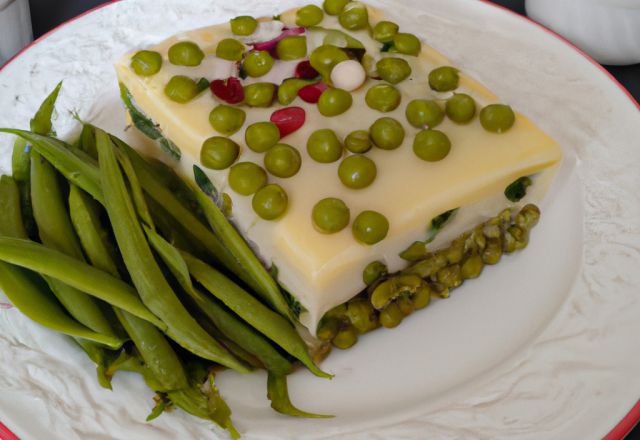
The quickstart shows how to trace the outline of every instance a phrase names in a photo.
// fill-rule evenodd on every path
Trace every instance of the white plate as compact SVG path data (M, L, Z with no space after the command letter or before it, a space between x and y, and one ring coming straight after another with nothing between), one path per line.
M231 407L236 426L245 439L393 438L494 439L598 439L610 432L636 403L640 394L640 319L640 193L640 112L624 92L588 59L550 33L518 16L475 0L369 0L407 31L418 35L549 133L563 148L565 158L556 182L541 207L543 214L527 250L486 269L480 279L467 282L448 299L439 301L406 320L398 329L373 331L348 351L335 350L322 367L337 376L329 382L300 369L289 378L293 402L303 410L337 415L333 420L292 419L273 412L266 397L265 374L245 376L225 371L218 381L221 392ZM110 5L68 24L26 51L0 72L0 126L25 128L41 101L64 78L55 125L61 136L72 136L79 129L68 113L73 110L120 135L125 123L112 64L130 48L150 45L180 31L225 21L239 14L270 15L304 3L298 0L243 1L240 7L221 0L130 0ZM147 425L144 421L151 407L152 394L135 374L117 373L113 393L98 387L92 363L72 343L27 321L16 309L0 310L0 419L22 439L212 439L226 436L215 427L176 410ZM11 136L0 136L0 171L9 171ZM137 143L135 132L124 135Z

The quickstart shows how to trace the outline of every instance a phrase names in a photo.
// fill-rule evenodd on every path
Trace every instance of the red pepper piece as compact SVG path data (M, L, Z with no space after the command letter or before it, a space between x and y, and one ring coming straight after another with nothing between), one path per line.
M319 76L319 73L313 68L308 60L299 63L296 68L295 75L296 78L305 79L313 79Z
M237 78L231 77L225 80L220 79L212 81L210 84L210 88L214 95L220 99L230 104L236 104L244 101L244 91L240 82Z
M305 122L305 110L299 107L286 107L278 110L273 113L270 119L270 121L278 127L281 137L282 138L298 130Z
M331 87L321 81L317 82L317 83L303 87L298 93L298 96L303 100L308 103L314 104L317 103L322 93Z

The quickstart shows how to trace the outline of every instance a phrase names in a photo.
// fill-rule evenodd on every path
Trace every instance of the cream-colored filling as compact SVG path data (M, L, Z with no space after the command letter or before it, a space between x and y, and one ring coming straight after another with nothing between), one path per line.
M392 112L383 114L366 106L365 95L368 89L380 81L367 79L363 86L352 92L353 106L343 115L328 118L320 115L315 104L308 104L297 98L290 106L300 106L306 111L306 121L302 128L280 141L298 148L303 158L299 173L287 180L270 176L269 182L281 185L289 195L289 207L285 215L277 221L260 220L251 208L251 197L241 196L229 188L226 179L229 170L207 172L217 188L231 195L233 202L233 220L245 236L257 245L263 258L278 265L280 283L296 297L308 312L301 315L301 321L314 333L317 322L327 310L348 300L365 287L361 275L366 265L373 260L385 261L392 272L406 265L397 255L412 243L426 238L426 228L433 217L451 209L462 207L457 216L428 248L434 249L507 206L513 206L502 194L507 185L522 176L538 173L530 195L519 204L540 201L548 189L562 155L559 145L519 113L514 127L505 134L491 134L482 128L477 117L468 125L456 125L446 118L437 129L446 133L452 143L451 153L441 162L430 163L417 159L412 149L413 138L420 131L409 124L404 115L407 104L413 99L447 99L452 93L435 93L429 88L427 75L434 68L451 64L446 58L425 44L419 57L379 54L379 46L365 31L347 33L363 42L376 58L387 56L403 57L412 65L412 76L396 86L402 94L402 104ZM160 73L148 78L138 76L129 67L132 54L123 57L116 67L119 79L128 87L138 105L182 151L183 157L175 170L188 177L192 177L192 163L199 163L200 148L204 140L218 134L208 122L209 113L220 102L207 90L186 105L173 102L163 94L164 87L171 77L179 74L211 80L235 76L235 64L214 57L215 47L222 38L233 37L228 23L183 33L150 49L162 53L165 59ZM390 152L373 147L367 154L378 166L378 176L371 186L362 190L351 190L343 186L337 175L339 163L319 164L310 158L306 150L307 139L316 129L331 128L342 139L353 130L366 129L379 117L392 117L401 122L407 134L401 147ZM363 210L375 210L386 216L390 224L389 234L383 241L373 246L360 245L353 239L350 226L337 234L329 235L319 234L311 224L311 211L316 203L327 196L341 198L350 209L352 221ZM208 54L200 66L192 68L171 65L165 54L175 41L193 40ZM231 138L243 147L238 161L252 161L262 166L264 156L248 149L244 141L245 128L255 122L268 121L272 113L282 107L277 101L269 108L243 108L247 114L245 126ZM455 91L469 94L476 100L479 110L487 104L500 102L495 95L475 80L461 73L460 87ZM265 77L247 80L245 84L260 81L279 83L292 76L298 62L276 62L274 69ZM320 31L306 31L309 52L322 43L325 33ZM335 17L326 16L320 27L343 30ZM295 12L281 14L285 25L291 25ZM368 8L373 22L381 20L381 12Z

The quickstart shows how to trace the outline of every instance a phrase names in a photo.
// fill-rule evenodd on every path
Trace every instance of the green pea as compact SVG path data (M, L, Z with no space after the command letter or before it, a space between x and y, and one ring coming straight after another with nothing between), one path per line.
M321 45L312 51L309 61L312 67L317 71L326 79L330 79L331 72L336 65L341 62L349 59L348 55L341 49L332 45Z
M150 76L154 75L160 71L163 62L162 57L158 52L142 50L136 53L132 58L131 63L131 67L136 74L143 76Z
M448 137L442 132L435 130L422 130L415 136L413 144L413 149L416 156L423 160L430 162L434 162L442 160L449 154L451 147L451 143Z
M266 171L264 169L252 162L240 162L232 166L229 172L228 179L229 185L233 190L242 195L247 196L252 195L262 188L267 185L268 179Z
M235 162L239 155L240 151L239 145L229 138L220 136L215 136L205 140L202 146L200 154L200 161L203 166L209 169L218 170L222 170L228 168Z
M256 19L250 16L239 16L235 18L230 20L231 29L234 35L243 36L248 36L254 33L258 25L258 23Z
M387 117L383 117L375 121L370 128L370 134L373 144L379 148L386 150L392 150L401 146L405 136L405 131L401 124L395 119Z
M273 122L259 122L253 124L248 127L245 133L245 140L249 148L257 153L261 153L265 152L277 144L280 139L280 133L278 128Z
M383 240L387 236L389 229L389 223L385 216L375 211L367 210L359 214L354 221L352 228L352 232L355 239L359 242L368 245L373 245Z
M296 13L297 18L296 23L297 26L305 27L309 27L317 25L322 21L324 17L324 13L322 9L315 5L307 5L307 6L300 8Z
M463 279L470 279L477 278L480 274L483 267L483 263L481 255L476 255L468 258L463 264L461 268L461 275Z
M288 204L288 197L283 188L276 184L270 184L257 191L253 197L252 202L252 206L257 215L264 220L274 220L281 216L286 211Z
M364 29L368 26L368 12L366 6L362 3L358 1L352 1L345 6L339 16L339 21L343 28L353 31Z
M312 133L307 142L307 150L310 157L314 160L320 163L331 163L340 159L343 154L343 148L342 144L332 129L321 129Z
M393 302L380 312L380 324L386 328L395 328L401 323L405 316L396 302Z
M362 189L371 185L377 176L377 168L374 162L366 156L358 155L353 155L345 158L340 164L338 170L338 175L342 183L347 187L353 189Z
M482 109L479 116L481 124L485 130L495 133L503 133L509 130L515 124L515 114L510 106L502 104L491 104Z
M407 61L401 58L386 57L377 62L376 66L378 74L382 79L392 84L397 84L409 77L412 71Z
M401 96L399 91L393 86L386 84L378 84L369 89L365 97L365 101L370 108L383 112L389 112L395 110L399 105L401 101Z
M268 51L250 51L245 57L243 64L245 70L249 76L254 78L262 76L268 73L272 68L275 60L269 53Z
M317 106L321 115L328 117L335 116L345 113L352 105L353 99L350 93L344 90L335 88L331 88L322 93L318 101Z
M415 309L417 310L421 309L425 307L430 303L431 295L431 290L426 283L423 283L423 288L413 293L411 296Z
M223 192L222 196L223 200L222 208L221 209L226 216L228 217L232 217L232 210L233 204L232 200L228 194Z
M433 128L439 125L442 121L444 117L444 113L438 104L433 101L427 100L413 100L408 105L405 112L406 118L411 125L418 128Z
M363 281L367 286L371 285L381 277L383 273L387 272L387 267L383 263L378 261L375 261L368 264L363 272Z
M188 66L192 67L200 65L205 56L204 52L200 48L197 44L189 41L177 43L170 47L168 51L168 57L171 64L178 65Z
M294 176L300 170L301 164L301 156L297 149L287 144L277 144L268 150L264 158L264 166L269 173L277 177L284 178L288 178Z
M246 113L242 109L222 104L214 108L209 115L209 120L212 127L221 134L229 136L237 132L244 124L246 117Z
M457 89L459 82L459 70L448 66L444 66L435 69L430 72L428 77L429 79L429 84L432 90L442 92L451 91Z
M275 84L269 83L255 83L243 87L245 97L243 104L253 107L269 107L273 101L276 92L276 88Z
M323 3L323 8L325 12L329 15L333 15L334 16L338 15L342 12L344 8L351 0L325 0Z
M353 325L349 325L342 328L332 340L332 344L336 347L340 349L347 349L351 347L357 343L358 339L357 332Z
M399 29L398 25L392 22L386 21L381 21L376 24L373 31L373 38L378 41L382 43L388 43L393 41Z
M235 39L231 38L226 38L219 42L216 48L216 56L219 58L230 61L241 61L245 50L245 45L241 42Z
M404 296L400 296L396 301L403 315L408 316L412 314L415 310L415 307L412 300L408 297Z
M310 80L294 78L288 78L290 79L285 79L279 87L277 92L278 100L282 105L287 105L294 101L297 96L299 92L303 87L317 83L319 81L312 79Z
M406 55L412 56L416 56L420 53L421 49L421 43L417 37L412 34L406 33L398 33L393 40L395 46L399 53Z
M284 38L277 43L276 52L278 58L284 61L290 61L305 58L307 54L307 47L306 36L292 36Z
M350 211L342 200L335 198L325 198L315 205L312 212L312 220L315 229L324 234L331 234L339 232L348 226L350 219Z
M364 130L357 130L352 132L346 137L344 142L346 149L355 154L361 154L365 153L370 150L372 144L370 136L368 131Z
M472 120L476 112L476 105L474 99L467 94L457 93L446 101L446 114L452 121L458 124L462 124L467 123Z
M171 78L167 85L165 87L164 92L167 97L173 101L179 103L185 103L196 97L200 92L196 82L191 78L182 75L178 75Z

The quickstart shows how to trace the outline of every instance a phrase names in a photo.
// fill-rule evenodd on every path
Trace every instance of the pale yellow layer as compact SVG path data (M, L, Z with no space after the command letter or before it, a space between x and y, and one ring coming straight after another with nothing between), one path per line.
M289 195L289 209L282 219L270 222L258 219L251 207L251 197L243 197L229 189L226 182L227 171L208 171L217 187L231 195L234 205L232 217L242 232L259 247L262 257L279 265L281 282L309 312L303 319L313 332L316 323L327 310L349 299L364 287L361 278L362 271L369 262L376 260L387 261L390 270L398 270L403 263L396 255L416 240L424 240L427 226L432 218L450 209L476 204L491 197L499 202L496 211L509 205L508 201L493 196L519 177L536 173L558 163L562 156L559 146L548 136L519 113L514 127L505 134L491 134L482 128L477 117L469 125L459 126L446 119L437 129L445 132L453 144L450 154L440 162L430 163L417 159L412 149L413 138L419 130L409 125L404 115L406 106L411 99L446 99L450 94L436 94L428 87L427 76L432 69L450 63L443 55L423 44L423 50L419 57L405 57L414 69L411 77L396 86L404 96L400 107L392 112L383 114L368 107L365 102L366 91L380 81L369 79L363 86L352 93L354 104L346 114L331 118L320 116L315 105L305 103L298 98L291 104L306 109L307 121L301 129L281 141L297 148L302 156L302 167L298 174L288 179L270 178L270 182L280 184ZM139 106L183 152L183 159L176 169L188 177L192 177L191 165L198 161L201 145L206 138L218 135L208 122L208 114L218 103L207 90L189 104L176 104L164 96L163 87L173 75L179 74L210 79L227 78L234 69L234 65L209 54L200 67L188 68L171 65L166 58L167 49L178 40L190 40L199 44L206 53L214 53L217 42L232 35L228 23L175 36L153 48L166 56L161 73L149 78L139 77L129 69L131 54L124 57L116 67L119 79L126 84ZM377 118L390 116L401 122L407 134L401 148L389 152L374 147L367 155L378 165L378 177L370 187L362 190L350 190L343 186L337 176L338 163L320 164L310 159L306 151L306 142L312 132L321 128L332 128L341 139L354 130L367 129ZM391 228L386 239L374 246L363 246L353 239L350 227L334 235L322 235L311 225L311 212L316 202L327 197L341 198L350 209L352 221L363 210L374 210L386 215ZM248 149L244 141L245 128L254 122L268 121L271 114L281 106L277 103L268 109L244 107L248 118L243 128L231 137L244 148L238 161L252 161L262 165L263 156ZM458 92L468 93L476 99L479 107L499 101L493 93L471 78L463 74ZM291 75L296 63L277 62L278 66L265 81L278 82ZM324 35L320 32L307 32L310 50L320 44ZM320 26L341 29L334 17L327 17ZM366 31L350 33L362 41L367 38ZM380 16L379 10L370 15Z

